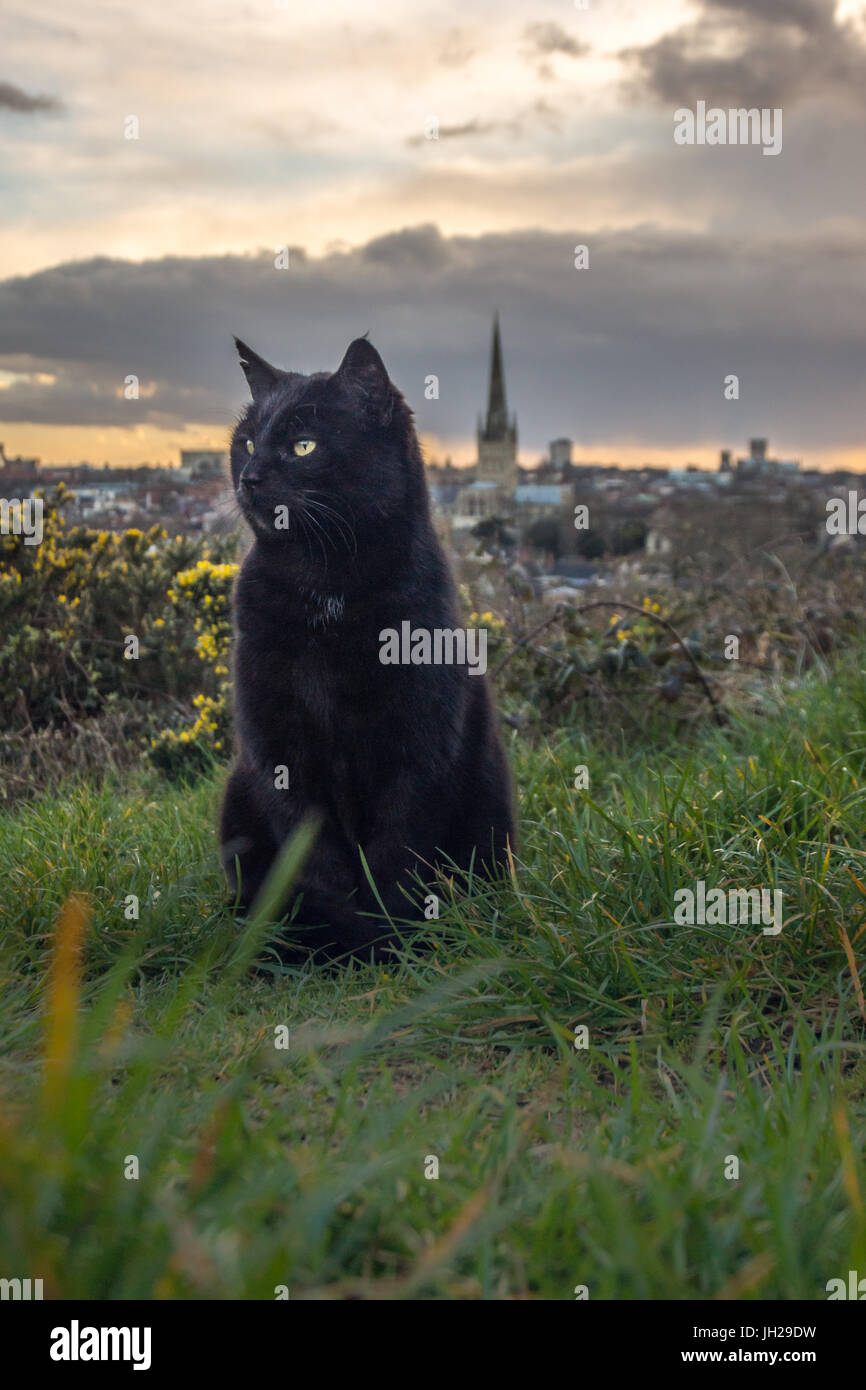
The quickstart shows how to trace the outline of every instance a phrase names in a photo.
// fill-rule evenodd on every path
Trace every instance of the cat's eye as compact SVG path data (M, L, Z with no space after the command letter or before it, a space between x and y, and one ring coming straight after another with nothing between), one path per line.
M310 454L316 447L315 441L305 439L294 442L293 449L296 456L304 456Z
M246 446L248 454L253 455L255 447L253 440L249 439L246 442Z

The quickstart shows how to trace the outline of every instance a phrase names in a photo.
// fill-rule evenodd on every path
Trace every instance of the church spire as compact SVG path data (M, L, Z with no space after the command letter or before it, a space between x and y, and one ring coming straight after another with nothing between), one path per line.
M488 408L485 429L485 435L489 438L504 438L508 425L504 371L498 313L494 317L492 341Z
M509 489L516 485L518 477L517 454L517 426L516 417L509 420L507 409L504 368L500 332L498 312L494 318L491 350L489 391L486 417L478 421L478 458L475 481L486 484L495 483L501 489Z

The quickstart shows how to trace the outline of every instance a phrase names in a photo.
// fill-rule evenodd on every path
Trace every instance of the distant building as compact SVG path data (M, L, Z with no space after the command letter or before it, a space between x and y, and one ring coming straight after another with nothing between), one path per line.
M434 516L451 522L458 510L458 504L461 491L461 486L454 484L447 484L429 483L428 488L433 510Z
M477 437L478 462L475 476L477 481L494 483L501 488L511 491L518 481L516 416L508 417L503 360L498 315L494 319L492 343L488 405L486 416L483 421L479 418Z
M685 468L668 468L667 477L679 489L686 488L707 491L713 486L714 481L717 476L706 470L702 470L693 465L689 465Z
M572 465L572 453L573 443L569 438L562 438L551 441L549 448L550 462L553 468L561 472L570 470Z
M493 322L487 412L477 423L477 461L474 467L457 470L448 465L427 467L427 477L431 498L438 516L456 531L470 530L480 522L496 518L525 527L542 518L563 518L573 499L572 441L566 438L554 439L549 446L549 458L539 468L531 470L519 469L517 456L518 436L516 416L508 413L504 365L498 313Z
M514 500L521 522L530 522L544 517L557 516L572 497L572 486L557 484L521 484L514 489Z
M429 462L426 466L427 479L431 487L459 487L465 485L469 477L474 475L474 470L455 467L450 457L446 457L443 464Z
M459 515L464 523L488 519L501 514L506 509L510 510L507 497L497 483L490 481L476 480L461 490L459 496Z
M768 456L768 440L764 438L752 438L749 442L749 453L747 457L736 459L736 475L742 478L765 477L782 474L790 474L798 472L800 468L799 461L773 459ZM720 458L719 473L728 473L732 471L730 450L722 450Z
M645 544L645 552L648 558L664 557L670 554L673 548L673 543L670 537L658 527L652 527L647 533Z
M10 457L6 452L4 444L0 441L0 472L8 479L13 477L17 480L23 480L35 477L38 471L39 460L35 458L28 458L21 456Z
M200 481L224 479L228 476L229 460L228 452L224 450L199 450L181 450L181 460L178 472L183 479L189 481Z

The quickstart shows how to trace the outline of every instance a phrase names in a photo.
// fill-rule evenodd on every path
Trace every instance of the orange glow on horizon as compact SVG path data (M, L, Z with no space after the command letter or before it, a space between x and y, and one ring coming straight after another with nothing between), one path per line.
M0 425L0 435L9 456L37 457L43 465L56 466L86 462L96 466L127 467L148 463L153 466L174 467L180 463L180 449L228 449L230 428L190 424L183 430L162 430L144 425L133 429L28 425ZM575 464L598 464L633 469L645 466L683 468L693 465L712 472L718 468L720 447L731 447L734 459L746 451L746 443L696 441L690 445L665 448L612 439L590 444L575 441L572 457ZM833 447L808 452L771 439L770 456L798 459L803 469L829 472L837 470L866 473L866 449ZM443 463L448 457L458 467L470 466L475 460L474 436L438 437L422 433L421 441L425 462ZM534 469L546 451L543 446L520 448L520 466Z

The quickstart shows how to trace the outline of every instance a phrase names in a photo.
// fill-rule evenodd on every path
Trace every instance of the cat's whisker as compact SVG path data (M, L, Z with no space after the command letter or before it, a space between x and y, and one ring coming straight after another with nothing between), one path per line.
M312 537L307 525L304 516L299 513L297 515L300 529L304 537L305 544L310 564L313 565Z
M347 549L357 556L357 543L354 529L345 516L336 509L320 501L314 501L310 493L306 493L304 497L307 508L316 511L326 519L333 518L336 524L336 528Z
M326 572L328 568L328 560L326 551L321 537L317 532L322 532L326 539L329 539L326 534L315 520L310 513L303 509L296 513L304 528L305 534L311 537L313 533L308 533L306 529L306 524L310 523L316 527L316 533L315 538L321 549ZM310 545L309 550L310 560L312 564L312 549Z
M310 489L305 491L303 495L306 500L313 498L320 499L323 497L329 498L329 503L327 504L321 501L317 502L320 507L327 507L328 510L333 512L348 525L350 521L338 509L330 504L333 500L332 494L315 489ZM345 499L341 499L348 508L353 522L356 520L354 511Z
M304 513L311 524L315 525L316 527L327 540L329 545L335 550L337 548L334 540L326 524L318 519L315 513L320 511L319 507L315 504L305 499ZM329 519L325 515L325 523Z
M289 514L289 526L287 530L291 529L292 516L297 520L298 528L300 533L304 538L310 562L312 563L312 554L309 537L306 528L303 523L303 518L299 512L294 511Z
M314 497L320 499L324 497L328 499L327 505L330 505L332 510L336 510L338 515L343 516L342 512L332 505L334 500L332 494L313 489L308 491L305 495L310 497ZM354 511L346 499L341 498L341 503L347 507L351 516L353 523L356 519ZM323 506L327 503L319 503ZM343 519L348 521L348 517Z
M328 518L327 513L322 513L324 520L320 523L313 514L313 509L319 510L315 504L309 504L311 509L308 513L309 519L317 525L327 537L336 552L337 545L327 526ZM337 531L347 550L352 549L354 541L352 533L347 531L337 518Z
M312 513L306 507L301 514L309 525L315 528L317 535L318 543L323 547L323 538L333 549L333 540L321 524Z

